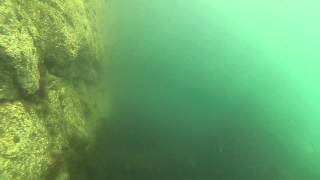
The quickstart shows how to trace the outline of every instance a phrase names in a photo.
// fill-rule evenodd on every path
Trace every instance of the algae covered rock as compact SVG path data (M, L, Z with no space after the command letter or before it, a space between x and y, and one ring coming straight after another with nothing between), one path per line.
M0 105L0 164L1 162L0 170L0 174L7 179L35 179L41 177L45 169L48 168L51 160L49 154L48 148L50 143L47 131L42 121L38 118L36 113L32 108L28 108L21 102L16 102L14 103L5 103Z
M0 42L1 60L6 62L15 72L15 77L18 84L19 84L22 91L27 94L32 94L36 92L39 87L39 81L40 75L38 69L39 57L35 43L34 38L36 38L36 29L34 25L31 21L28 16L23 16L23 10L20 9L18 3L15 1L4 0L0 5Z
M0 79L0 100L9 100L16 99L18 96L18 91L15 85L14 78L13 80L12 70L11 70L4 64L0 64L0 70L1 74Z
M50 72L59 76L67 78L71 76L78 78L85 77L83 74L92 74L92 68L96 66L98 46L96 44L94 36L96 32L90 20L94 21L93 17L88 13L91 8L87 5L86 1L80 0L44 0L40 1L36 0L25 1L7 0L2 0L0 4L0 57L1 61L5 61L14 71L14 75L22 93L29 95L36 93L39 88L40 73L39 66L40 63L46 63ZM85 67L86 69L82 73L76 72L78 68L74 68L74 66Z
M94 144L94 125L103 115L99 111L99 100L94 98L93 94L98 93L98 80L102 46L98 39L97 9L103 1L95 0L30 0L26 1L10 0L0 0L0 179L32 180L37 179L74 179L75 173L78 166L73 165L77 162L85 162L80 159L85 154L89 154L88 150Z

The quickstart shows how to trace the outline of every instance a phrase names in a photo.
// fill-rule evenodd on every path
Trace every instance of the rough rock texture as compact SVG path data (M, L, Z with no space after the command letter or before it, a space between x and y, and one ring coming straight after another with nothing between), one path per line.
M99 94L98 83L99 66L101 59L101 47L97 35L97 9L103 1L95 0L0 0L0 179L30 180L39 179L76 179L76 169L72 163L79 162L82 155L89 152L90 147L94 142L94 125L102 115L98 110L100 105L93 94Z
M19 177L27 177L31 179L35 179L36 175L41 173L45 168L48 169L47 163L51 161L48 151L50 140L43 121L40 120L36 112L33 108L26 108L24 104L18 101L13 103L5 103L1 105L0 110L1 127L0 132L0 150L1 154L0 158L2 173L3 176L9 179L19 179Z

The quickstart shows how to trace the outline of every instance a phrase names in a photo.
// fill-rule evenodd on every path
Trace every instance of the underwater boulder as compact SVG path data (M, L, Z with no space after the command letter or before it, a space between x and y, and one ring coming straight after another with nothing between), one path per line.
M26 1L6 0L0 0L0 7L0 178L20 180L37 179L70 179L73 175L71 171L72 164L82 158L82 152L94 144L94 124L103 116L94 110L98 108L98 101L93 94L97 94L98 86L96 79L99 73L97 68L101 59L101 44L98 40L97 8L102 1L94 0L90 1L82 0L30 0Z
M5 103L0 105L0 165L0 174L6 178L4 179L37 179L41 177L52 161L49 155L49 146L50 140L44 124L37 116L36 112L32 108L28 108L21 102L16 102L14 103Z

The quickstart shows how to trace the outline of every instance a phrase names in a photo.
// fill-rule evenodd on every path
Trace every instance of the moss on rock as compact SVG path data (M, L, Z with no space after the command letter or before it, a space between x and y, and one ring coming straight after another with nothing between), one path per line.
M2 65L0 62L0 70L1 74L0 79L0 101L7 101L12 100L18 98L19 93L18 92L15 86L15 83L13 78L12 71L6 64L2 63ZM0 61L1 63L1 59Z
M0 30L1 28L0 37L0 47L3 55L4 54L1 58L5 61L15 70L16 80L23 92L27 94L32 94L36 92L39 86L39 78L40 76L38 70L39 57L33 39L36 35L31 33L36 31L34 25L28 18L23 17L22 11L20 11L18 6L15 1L4 0L0 6L1 17L0 18Z
M49 167L51 161L48 148L50 143L47 131L43 123L38 117L35 111L21 102L17 102L13 103L5 103L0 105L0 145L0 172L6 179L35 179L42 176L45 169Z
M98 92L97 85L98 69L100 61L101 44L97 41L97 20L95 9L103 1L95 0L30 0L26 1L14 0L0 0L0 177L6 179L26 180L41 179L71 179L74 168L71 162L78 162L77 157L92 145L94 141L94 125L102 115L101 112L96 111L99 101L91 97L93 92Z

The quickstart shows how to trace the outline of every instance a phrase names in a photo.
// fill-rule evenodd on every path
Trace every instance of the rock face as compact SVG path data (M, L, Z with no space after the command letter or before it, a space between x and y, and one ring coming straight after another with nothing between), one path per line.
M98 41L97 8L103 0L57 0L0 0L0 179L30 180L41 179L73 179L73 162L78 161L78 157L88 152L94 141L94 124L101 118L102 114L98 112L99 103L92 94L99 94L98 84L99 65L101 61L101 45Z

